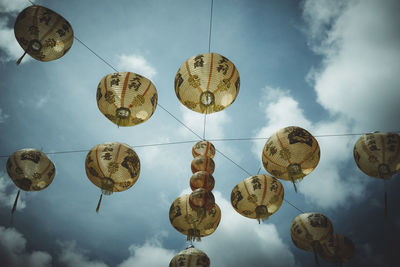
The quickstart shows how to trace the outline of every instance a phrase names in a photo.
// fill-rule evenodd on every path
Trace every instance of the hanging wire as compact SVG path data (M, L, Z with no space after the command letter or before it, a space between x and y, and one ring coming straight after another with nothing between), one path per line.
M211 5L210 16L209 31L209 40L208 49L208 53L210 53L211 43L212 26L213 8L213 0L211 0Z
M29 2L33 5L35 5L32 1L28 0L28 2Z

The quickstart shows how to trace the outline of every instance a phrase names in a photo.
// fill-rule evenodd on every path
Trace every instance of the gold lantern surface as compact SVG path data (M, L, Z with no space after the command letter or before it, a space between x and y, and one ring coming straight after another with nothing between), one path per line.
M327 217L322 214L314 212L300 214L294 218L291 224L291 236L292 240L296 247L306 251L313 251L314 253L316 263L319 267L317 253L320 249L322 243L328 241L332 237L333 233L333 227L331 221Z
M191 176L190 181L190 186L192 190L198 189L199 188L203 188L209 191L212 191L214 187L215 183L215 180L211 174L206 171L197 171Z
M400 168L400 137L397 133L383 132L372 133L366 134L360 137L355 144L353 152L355 161L360 170L369 176L383 179L387 179L394 175Z
M234 187L231 194L231 203L235 210L242 215L249 218L256 219L260 222L260 220L266 219L280 208L284 195L284 189L281 183L275 178L268 175L255 175L247 178Z
M27 148L15 152L8 158L6 166L8 174L17 187L25 191L40 191L50 185L54 178L55 174L55 167L51 160L42 151L35 149ZM13 213L15 210L20 192L19 190L12 210Z
M169 265L169 267L209 267L210 265L210 260L208 256L202 251L198 249L194 248L194 246L190 246L173 257Z
M154 112L157 106L157 101L158 97L156 89L153 83L148 79L138 74L127 72L119 72L105 75L100 82L97 89L97 102L99 110L111 121L119 126L133 126L141 123L149 119Z
M67 20L55 12L43 6L34 5L26 8L20 12L16 19L14 27L14 33L18 42L25 52L24 55L18 60L17 65L21 62L22 58L27 53L34 58L40 61L49 61L57 59L63 56L71 48L74 38L73 29Z
M323 260L337 264L349 261L356 253L356 249L353 242L348 238L341 234L334 233L328 241L322 242L318 253Z
M205 171L209 173L209 174L213 174L213 173L215 169L215 164L212 158L207 156L198 156L194 158L191 163L191 169L193 173L195 173L199 171Z
M238 94L240 85L240 79L239 74L234 64L228 59L221 55L214 53L206 53L194 56L186 60L179 69L175 77L175 91L180 102L188 108L196 112L209 114L223 110L234 102Z
M221 217L221 210L217 204L214 205L212 209L207 211L200 217L197 211L191 208L189 201L189 195L182 195L175 200L172 204L170 208L169 214L169 218L172 226L178 231L187 236L187 240L197 240L199 241L201 237L207 236L213 233L217 228L219 224Z
M291 126L279 130L270 137L265 144L262 154L262 160L264 168L272 175L280 179L292 181L297 192L295 184L296 181L301 179L315 169L320 159L320 149L317 141L309 132L302 128L295 126Z
M140 173L140 162L139 158L133 149L126 144L115 142L110 143L98 144L91 149L87 155L85 163L86 174L91 182L102 190L98 206L96 211L98 211L103 193L108 196L114 192L118 192L126 190L133 186L136 182Z
M214 145L210 142L204 140L197 142L192 148L192 153L193 157L202 156L207 156L211 158L214 158L215 154L215 149Z

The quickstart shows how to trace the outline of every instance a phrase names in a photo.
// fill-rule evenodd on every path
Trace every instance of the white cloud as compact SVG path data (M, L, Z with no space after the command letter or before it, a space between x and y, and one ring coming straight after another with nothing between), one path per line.
M30 252L26 251L26 239L16 230L12 228L7 228L0 226L0 254L2 262L2 266L13 267L27 266L28 267L42 267L51 266L52 257L48 253L39 251Z
M20 46L15 38L13 29L8 27L7 24L8 24L8 20L6 16L1 16L0 19L0 49L4 52L2 56L0 58L0 62L6 62L15 60L15 61L23 55L24 51ZM25 60L31 57L26 57L22 62L22 63L27 61Z
M26 0L0 0L0 12L18 12L31 4ZM35 0L31 0L31 2L35 2Z
M4 123L5 122L8 117L9 119L9 115L2 112L4 111L0 108L0 123Z
M136 73L141 75L151 80L157 73L156 69L152 66L149 63L143 56L134 54L128 55L123 54L118 57L119 62L118 65L118 69L121 71L126 71Z
M10 208L10 210L13 206L18 189L7 176L0 176L0 206L4 206ZM22 196L23 192L20 194L17 206L17 210L19 211L23 210L26 206L26 202L24 201L24 197Z
M89 259L89 258L81 248L78 248L75 242L60 242L61 248L61 253L59 256L58 261L68 267L106 267L109 266L100 261L94 260Z

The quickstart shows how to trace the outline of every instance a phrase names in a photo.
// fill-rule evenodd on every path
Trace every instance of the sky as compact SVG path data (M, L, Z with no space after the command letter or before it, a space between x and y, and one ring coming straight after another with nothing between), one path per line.
M389 217L384 221L383 206L384 181L366 176L358 169L353 158L353 147L359 135L323 137L336 134L399 131L400 67L400 2L396 0L300 0L214 0L211 51L229 58L238 69L242 81L236 102L223 111L207 116L205 136L231 161L218 152L214 159L216 184L213 192L222 212L221 222L215 233L194 244L208 255L213 267L244 266L314 266L313 254L296 248L290 239L290 223L300 212L285 202L278 211L262 224L236 213L230 203L230 195L234 186L251 174L266 173L261 164L261 151L268 137L283 127L295 125L306 129L317 138L322 153L318 167L298 185L298 194L290 183L283 181L286 200L305 212L321 212L332 221L335 232L345 235L355 243L357 254L346 266L400 266L398 254L400 231L399 194L400 183L398 174L385 183L388 194ZM23 53L13 34L14 21L19 12L31 4L24 0L0 0L0 262L5 266L45 267L50 266L105 267L168 266L172 257L187 246L186 237L170 226L168 215L170 204L180 195L189 192L191 148L199 139L159 106L149 121L133 127L116 127L96 107L96 88L102 77L114 71L76 40L67 55L55 61L41 62L26 56L18 67L15 63ZM174 77L181 64L189 57L208 52L210 9L211 1L199 0L38 1L33 3L55 10L70 22L76 36L118 70L138 73L150 79L157 88L159 104L202 137L204 116L188 109L179 102L174 91ZM133 147L141 160L141 173L135 185L128 190L103 197L99 214L95 212L100 190L87 179L84 166L87 151L97 144L114 141L126 143ZM9 214L18 189L8 177L5 166L8 156L19 149L32 147L47 152L56 167L56 176L49 187L39 192L22 192L12 225ZM186 141L182 144L146 147L142 145ZM261 140L219 141L214 139L265 138ZM76 153L49 154L56 151L84 150ZM335 266L320 259L321 266Z

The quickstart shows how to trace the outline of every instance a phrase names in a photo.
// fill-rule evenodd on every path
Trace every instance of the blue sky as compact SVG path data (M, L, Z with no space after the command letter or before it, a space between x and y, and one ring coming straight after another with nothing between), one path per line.
M170 259L187 246L186 238L170 225L168 217L169 208L174 199L189 189L191 149L197 138L159 107L148 121L135 127L118 128L102 115L96 104L96 89L101 78L114 71L79 43L75 41L70 51L59 60L43 63L26 56L19 67L14 64L23 52L14 38L13 27L16 15L30 3L23 0L0 0L0 146L1 150L0 189L0 259L9 266L168 266ZM397 175L386 183L389 199L389 220L383 221L383 182L369 177L358 171L351 152L358 136L324 137L320 135L399 130L400 100L400 24L398 20L399 2L395 0L298 1L214 0L211 51L224 55L236 65L241 78L241 87L236 101L224 111L207 116L206 138L212 139L268 137L281 128L292 125L303 127L316 136L321 148L321 159L317 168L298 185L299 192L295 193L290 183L284 182L285 198L302 210L321 212L330 218L336 232L346 235L356 244L357 254L347 266L390 266L399 265L395 243L400 235L400 215L396 206L400 183ZM203 116L186 109L176 97L173 86L174 77L181 64L191 56L208 52L210 1L191 0L105 1L55 1L33 1L54 10L70 21L76 36L119 70L135 72L150 78L157 88L160 104L200 135L203 131ZM221 223L214 234L195 244L210 257L211 266L313 266L313 255L295 247L290 238L290 223L300 212L284 202L278 212L261 225L236 213L229 202L231 189L249 175L218 153L214 158L216 165L214 194L222 212ZM19 149L33 147L47 152L87 150L97 144L112 141L123 142L133 146L141 161L141 174L136 184L129 190L104 197L99 215L95 210L100 191L86 177L84 166L86 153L48 154L56 166L56 175L52 184L40 193L22 192L14 223L10 226L10 211L17 189L8 177L5 168L7 156ZM261 153L265 140L251 141L213 141L214 146L253 175L261 168ZM140 147L141 145L192 140L186 144L152 147ZM321 266L333 266L321 260Z

